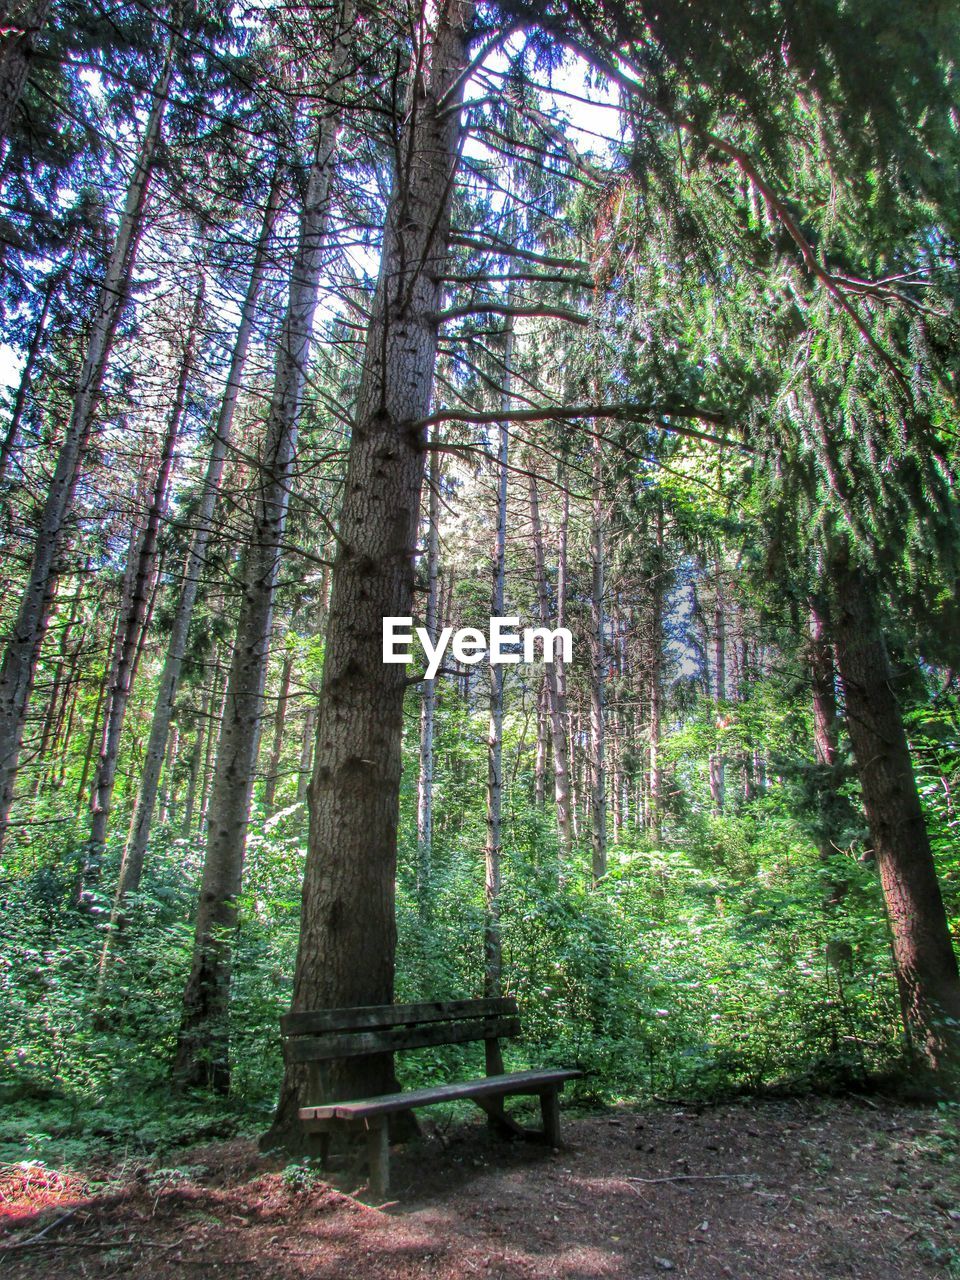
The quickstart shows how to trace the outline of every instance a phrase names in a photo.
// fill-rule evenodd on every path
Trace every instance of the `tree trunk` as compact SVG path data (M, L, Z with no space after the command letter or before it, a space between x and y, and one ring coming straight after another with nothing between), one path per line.
M78 819L85 806L89 777L92 770L101 712L105 696L111 677L111 668L107 665L98 684L97 696L88 734L81 776L76 795L75 809ZM113 651L119 628L119 616L114 623L110 641L107 652Z
M115 926L125 895L138 891L147 849L165 747L181 676L191 622L213 530L213 518L232 433L233 421L256 314L257 305L267 270L269 249L282 191L278 173L274 175L234 344L229 371L213 432L193 539L188 552L156 700L137 798L118 880L111 927Z
M145 205L171 79L176 37L170 38L164 66L153 94L153 104L93 317L73 408L41 514L30 574L0 667L0 846L4 837L13 796L19 753L38 655L45 634L52 589L64 541L65 518L70 505L114 335L127 298L130 275L142 229Z
M537 697L537 723L534 774L534 804L537 809L544 810L546 801L546 781L548 746L549 720L547 708L547 699L546 680L544 676L539 683Z
M352 0L347 0L335 20L328 67L329 100L318 126L316 146L306 191L261 458L253 526L244 554L241 573L242 595L208 812L206 853L196 921L193 961L185 991L174 1073L180 1084L228 1091L230 1075L227 1026L233 934L237 923L237 899L241 885L246 835L261 726L274 597L294 467L297 432L327 230L335 150L340 118L338 103L354 26Z
M590 634L591 666L590 742L592 875L595 884L606 875L607 863L605 742L606 617L605 612L605 584L602 456L600 442L594 440L594 461L590 552L592 573L591 596L591 630Z
M557 662L544 662L544 675L553 749L557 821L563 854L569 859L572 848L572 837L569 757L566 726L558 683ZM533 469L529 470L529 495L537 593L540 621L543 626L549 626L551 622L544 552L544 546L536 478Z
M726 633L725 612L721 566L718 559L715 565L713 633L715 678L714 685L714 700L717 706L715 720L717 729L722 732L722 704L726 697ZM725 760L722 747L718 745L710 754L709 763L710 790L714 812L718 814L723 812L725 800Z
M434 736L436 712L436 680L423 682L420 724L420 749L418 787L416 884L419 913L423 919L428 914L432 853L434 750ZM427 597L425 615L425 625L432 643L436 643L438 628L439 513L440 455L437 448L438 434L435 429L432 442L434 447L430 453L427 544Z
M227 681L218 653L215 663L212 686L211 701L211 713L208 721L204 757L199 824L201 830L205 832L214 770L214 756L215 748L226 713Z
M166 510L170 483L190 379L192 375L204 298L202 279L192 309L177 383L162 447L152 496L147 511L143 530L132 558L135 567L131 577L132 586L128 607L122 620L119 651L109 694L101 750L93 789L90 840L83 872L81 890L99 881L119 757L120 742L139 652L145 634L156 563L159 532Z
M302 733L297 790L297 804L303 804L307 801L308 787L312 764L316 717L316 710L314 706L308 706L305 713Z
M210 691L205 689L202 697L190 760L190 767L183 813L180 824L180 836L188 839L192 831L204 754L203 749L206 723L211 703Z
M437 346L441 277L447 253L451 196L459 154L459 114L473 6L470 0L445 0L438 8L429 52L414 64L407 113L397 151L399 167L388 208L378 284L374 295L351 438L327 633L313 778L310 791L311 823L293 1001L294 1010L392 1002L396 937L395 880L405 669L382 661L382 621L385 616L410 616L426 430L419 425L429 414ZM323 1092L358 1097L388 1089L395 1083L390 1057L354 1058L328 1073ZM303 1141L296 1112L307 1073L288 1064L275 1123L266 1141L298 1147Z
M833 551L828 568L833 594L831 621L838 669L844 692L846 718L862 790L863 801L881 881L892 935L893 956L905 1029L917 1059L930 1073L954 1080L960 1070L960 979L901 714L893 687L893 675L870 583L863 570L851 563L846 548Z
M273 813L275 808L277 784L279 780L283 741L294 661L294 656L290 648L285 648L281 668L279 689L273 724L273 740L267 770L264 793L264 809L267 816Z
M487 762L485 871L484 959L483 994L487 997L499 997L502 993L502 950L500 920L503 779L502 760L504 668L501 663L489 666L490 693ZM509 426L505 416L498 429L496 527L492 560L491 617L502 617L504 612L506 559ZM506 327L501 408L506 416L511 410L511 372L513 364L514 330L512 319L508 317Z
M176 797L174 779L174 773L179 753L179 730L175 724L169 736L163 773L163 784L159 799L159 820L162 824L169 820L171 808L176 805Z

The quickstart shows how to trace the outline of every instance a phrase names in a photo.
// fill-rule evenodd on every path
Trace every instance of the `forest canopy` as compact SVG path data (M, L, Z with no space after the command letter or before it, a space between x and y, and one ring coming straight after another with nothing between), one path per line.
M960 861L955 803L960 773L957 450L958 112L956 8L872 0L682 4L347 0L259 5L5 0L0 28L0 354L6 375L0 423L0 866L5 1104L35 1108L38 1152L83 1133L91 1114L114 1135L141 1131L147 1097L162 1129L208 1106L295 1152L308 1071L281 1056L278 1019L287 1012L469 997L517 996L525 1021L515 1065L578 1065L582 1101L887 1084L949 1097L960 1065ZM570 637L493 664L455 639L497 619ZM383 1055L338 1064L326 1087L362 1098L397 1086ZM453 1047L395 1067L403 1084L444 1078L470 1051ZM409 662L384 661L387 619L420 633Z

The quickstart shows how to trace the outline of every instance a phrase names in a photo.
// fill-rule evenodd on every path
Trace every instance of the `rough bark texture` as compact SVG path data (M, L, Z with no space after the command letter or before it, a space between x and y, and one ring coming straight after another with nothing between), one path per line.
M353 6L346 0L332 35L328 80L330 105L318 125L316 148L304 198L298 245L292 268L284 326L279 341L275 376L260 462L253 525L241 563L242 595L208 810L206 852L196 920L193 960L186 988L174 1070L180 1084L205 1086L224 1093L229 1087L228 1010L233 939L262 716L274 597L293 473L298 423L325 243L339 114L335 108L353 34Z
M276 178L270 193L238 327L227 380L213 432L194 536L188 553L155 705L136 803L118 879L111 926L115 925L125 896L138 890L143 870L166 743L185 656L189 631L213 528L213 517L232 433L233 420L256 313L256 308L266 271L270 241L280 202L281 184Z
M384 234L380 272L373 302L351 439L326 642L313 779L310 790L311 826L292 1009L391 1003L393 995L395 941L395 875L405 672L403 666L382 664L382 617L412 614L415 552L425 443L423 422L430 410L437 343L442 270L447 251L451 194L458 157L460 97L472 11L470 0L449 0L439 6L429 44L415 63ZM382 1092L394 1083L391 1060L376 1057L351 1060L328 1074L322 1088L328 1097ZM288 1065L275 1124L266 1140L296 1147L303 1144L296 1110L307 1083L305 1071Z
M960 1066L960 982L957 964L916 784L900 708L893 687L893 674L877 612L872 586L862 569L851 563L845 550L834 552L828 569L833 589L832 626L838 669L844 691L846 718L862 789L863 801L885 898L904 1023L915 1054L926 1068L955 1082Z
M7 827L26 717L39 652L45 634L53 586L62 549L65 524L114 335L127 298L130 274L142 230L144 210L171 79L175 39L170 39L165 64L154 90L152 107L92 321L73 406L39 522L29 579L0 665L0 844Z

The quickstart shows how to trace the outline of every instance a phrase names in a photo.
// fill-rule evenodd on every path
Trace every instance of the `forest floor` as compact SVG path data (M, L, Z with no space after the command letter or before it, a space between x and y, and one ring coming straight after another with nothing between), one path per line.
M323 1182L308 1165L282 1168L247 1141L222 1142L178 1153L177 1168L128 1163L91 1176L28 1165L0 1165L0 1276L34 1280L142 1276L157 1280L229 1277L233 1280L410 1280L414 1277L593 1280L651 1280L668 1275L691 1280L913 1280L960 1275L960 1183L955 1130L940 1111L869 1099L809 1098L699 1106L662 1105L564 1119L564 1150L488 1139L484 1123L427 1124L426 1136L393 1152L391 1200L377 1205L365 1192L362 1167L343 1167Z

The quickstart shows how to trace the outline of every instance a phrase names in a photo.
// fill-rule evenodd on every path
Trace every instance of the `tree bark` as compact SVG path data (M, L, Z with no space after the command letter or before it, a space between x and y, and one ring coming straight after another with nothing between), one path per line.
M229 1089L228 1014L233 935L237 921L237 900L241 886L246 836L262 718L274 595L294 467L297 433L327 231L335 150L340 125L339 92L354 34L353 0L345 0L332 32L327 77L328 101L317 128L317 138L305 196L260 464L253 527L241 562L242 596L208 811L205 863L196 918L193 960L185 991L174 1073L180 1085L208 1087L223 1093Z
M63 546L66 516L70 506L115 331L127 299L130 276L142 230L144 211L172 75L176 38L171 36L162 70L153 94L153 103L93 317L73 407L41 515L28 582L0 666L0 846L4 838L15 784L18 760L38 655L46 630L51 593Z
M960 978L900 710L893 686L893 676L871 584L864 571L853 563L846 548L833 549L827 566L833 591L831 619L838 669L844 693L846 718L891 930L894 963L904 1024L914 1055L931 1074L954 1082L960 1072Z
M452 188L459 156L459 115L473 6L470 0L445 0L437 8L432 40L415 61L385 229L379 277L374 295L354 419L332 590L318 721L314 774L310 790L311 824L293 999L293 1010L392 1002L396 937L395 880L405 673L403 666L382 663L382 621L385 616L408 616L412 613L413 573L425 447L424 419L429 415L437 347L442 271L447 252ZM322 1091L355 1097L387 1090L395 1083L390 1057L353 1058L327 1074ZM307 1081L305 1071L288 1064L276 1120L265 1142L298 1147L303 1143L296 1109Z

